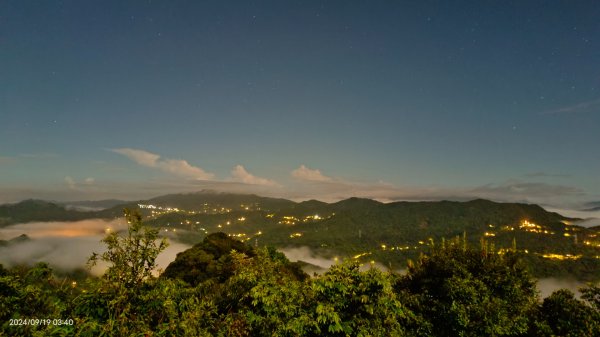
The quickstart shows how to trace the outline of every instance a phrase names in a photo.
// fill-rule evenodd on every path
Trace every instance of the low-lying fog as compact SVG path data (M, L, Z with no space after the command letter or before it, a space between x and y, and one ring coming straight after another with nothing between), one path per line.
M317 267L312 267L310 266L306 267L304 271L311 275L314 273L321 274L323 273L336 262L335 258L326 258L315 253L308 247L294 247L279 249L291 262L302 261ZM372 267L376 268L382 271L388 271L389 268L378 262L373 263L367 263L362 265L360 269L363 271ZM406 271L398 268L398 270L394 269L395 272L403 273Z
M295 247L293 248L288 248L280 249L281 252L285 254L288 259L293 262L298 261L303 261L311 264L317 267L307 267L304 271L311 275L314 273L321 274L327 270L331 266L337 262L333 259L320 256L316 254L308 247ZM580 295L579 288L587 285L583 282L573 280L569 280L553 278L538 279L537 286L541 298L544 298L550 295L554 291L565 288L571 290L579 299ZM388 271L389 268L380 263L377 262L372 265L369 263L364 264L361 268L361 270L366 270L372 266L383 271ZM394 269L393 271L400 274L406 273L406 269Z
M32 240L15 242L8 246L0 247L0 264L7 266L40 262L48 262L53 268L66 271L84 267L92 252L102 253L106 248L100 241L106 234L107 230L114 231L127 230L123 219L109 221L96 219L71 222L40 222L21 224L0 228L0 240L9 240L25 233ZM332 258L327 258L320 256L307 247L287 248L280 250L292 261L303 261L318 267L304 270L310 274L323 272L337 262ZM579 295L578 288L586 284L577 281L550 278L538 280L538 287L542 298L547 296L557 289L567 288ZM172 236L169 240L169 247L158 256L157 263L159 268L164 270L175 258L176 254L189 248L191 246L178 242ZM98 265L92 270L92 274L101 275L105 269L107 265ZM386 271L387 267L379 263L375 263L373 267ZM371 268L371 264L364 264L363 269ZM403 274L405 270L394 270Z
M105 245L99 241L106 235L107 230L114 231L127 230L124 219L110 221L97 219L72 222L38 222L13 225L0 229L0 240L9 240L23 234L29 236L32 240L17 242L5 247L0 247L0 264L7 266L22 264L30 264L38 262L47 262L54 268L66 271L84 267L92 252L101 253L105 251ZM178 253L191 247L171 239L167 248L161 253L157 259L158 268L165 269L175 258ZM99 264L91 272L97 275L102 274L107 266Z
M589 227L600 226L600 210L596 211L585 211L568 209L550 208L545 209L549 211L558 213L566 217L577 218L583 219L572 224L577 225L584 227Z
M568 289L574 293L578 299L581 295L579 288L586 286L586 283L574 280L570 280L551 278L544 278L537 281L537 287L540 293L540 297L544 298L548 296L556 290L561 289Z

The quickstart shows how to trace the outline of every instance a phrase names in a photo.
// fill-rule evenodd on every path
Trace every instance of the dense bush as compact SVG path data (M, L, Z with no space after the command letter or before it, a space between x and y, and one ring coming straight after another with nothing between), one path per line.
M428 327L427 333L439 336L517 336L526 332L530 323L529 313L533 311L538 301L534 282L515 254L511 252L499 255L484 244L480 249L469 248L463 240L455 239L439 247L434 247L430 253L419 258L416 263L410 263L407 275L401 278L396 286L397 291L411 298L409 307L422 316Z

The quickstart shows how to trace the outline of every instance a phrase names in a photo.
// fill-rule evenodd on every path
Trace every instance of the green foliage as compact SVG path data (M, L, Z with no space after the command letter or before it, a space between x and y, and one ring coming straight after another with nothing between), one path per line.
M472 249L464 241L457 238L444 245L433 248L430 254L420 257L416 263L410 264L407 275L401 278L396 287L397 291L410 297L409 307L430 323L430 333L439 336L514 336L523 334L528 330L529 320L528 315L535 307L537 303L535 284L515 254L510 252L504 255L498 254L485 246L480 249Z
M499 255L488 243L474 249L463 239L456 239L436 246L409 265L407 275L398 275L373 268L362 271L359 261L349 260L334 265L322 275L310 278L278 251L269 247L254 249L221 233L207 236L203 242L180 254L167 269L171 274L166 277L153 277L154 261L166 243L158 240L156 231L145 228L139 215L126 213L131 226L125 238L111 233L103 241L108 247L107 255L94 255L92 262L102 260L111 264L104 277L94 278L87 275L85 281L74 284L69 278L57 279L47 264L26 267L0 268L0 335L18 336L321 336L600 336L600 287L592 286L582 289L582 302L563 289L539 303L533 281L514 250ZM74 325L36 325L8 326L9 319L37 317L73 319Z
M107 247L107 251L101 254L93 253L88 262L90 268L95 265L98 261L103 261L109 263L110 265L104 276L108 281L128 287L136 287L140 285L143 280L152 276L152 272L156 267L156 257L169 245L165 239L158 240L158 230L142 225L141 214L124 209L125 217L129 225L127 236L121 236L116 232L109 233L102 241Z
M581 288L580 290L582 294L582 298L587 302L594 308L599 311L600 311L600 285L598 284L590 284L589 286Z
M84 219L90 217L90 213L80 212L68 210L63 206L54 203L38 200L27 200L14 204L10 204L0 205L0 227L6 226L17 223L36 221L72 221Z
M73 300L74 306L72 313L76 318L76 334L83 336L126 336L137 335L180 336L210 336L211 323L216 320L216 309L212 302L204 299L195 288L188 287L181 281L166 279L146 279L139 289L132 291L108 287L102 282L88 284L88 291L81 294Z
M509 248L515 238L520 250L530 251L526 261L535 277L561 277L568 275L583 281L600 281L600 260L596 259L598 248L583 242L594 240L597 230L563 223L567 218L534 205L511 203L497 203L482 199L465 202L440 201L436 202L405 202L383 203L367 199L351 198L330 204L312 200L298 203L283 199L265 198L259 196L202 191L198 193L167 195L140 202L164 207L179 208L180 211L166 212L160 215L151 215L150 209L141 209L142 214L148 216L146 223L154 227L177 228L178 241L195 244L208 233L223 231L230 233L242 233L254 243L279 247L296 246L307 246L323 255L351 256L370 252L368 260L374 259L395 268L406 265L407 259L414 259L428 250L427 246L418 243L454 236L466 232L470 243L475 243L487 232L492 232L488 239L498 247ZM88 218L112 218L120 214L123 207L137 208L137 201L100 211L82 212L41 201L29 200L18 204L0 205L0 227L17 222L60 220L76 220ZM582 255L579 260L546 260L541 255L546 253ZM542 226L547 233L533 232L518 228L524 219ZM294 226L281 224L283 215L298 218ZM380 250L382 244L392 247L410 247L402 250ZM318 220L304 218L319 213L322 218ZM8 246L10 241L0 241L0 246ZM289 236L300 232L301 236ZM246 221L236 221L243 217Z
M582 301L576 299L571 291L565 289L561 289L553 293L544 300L539 310L538 320L533 330L536 336L563 336L567 337L592 336L600 336L600 312L595 308L588 306Z
M207 236L202 242L187 250L178 254L175 260L167 267L162 275L163 277L180 279L194 286L209 279L215 279L219 282L223 282L229 278L234 272L234 268L232 258L230 254L232 250L250 255L254 255L252 248L243 244L239 241L232 239L225 233L214 233Z
M259 249L254 257L249 257L244 254L235 252L232 254L233 262L236 273L224 284L221 303L223 313L233 311L238 314L224 318L224 324L220 329L227 335L246 335L261 336L265 335L278 336L293 336L304 335L314 327L314 322L309 315L304 306L306 304L308 285L297 278L288 268L289 260L273 254L267 249Z
M414 317L393 291L393 275L373 269L361 273L358 264L350 261L333 267L323 276L311 279L298 278L289 268L289 261L269 249L259 249L253 257L238 253L232 254L236 273L222 285L221 290L216 297L220 297L221 324L218 329L223 335L232 336L379 336L405 336L405 327L410 325Z
M69 335L72 330L71 326L55 326L42 324L10 325L10 319L61 318L63 313L67 310L69 297L73 294L73 289L67 284L55 279L49 266L44 263L40 263L30 268L26 267L15 267L10 270L0 269L0 335L4 332L14 336L46 336L50 335L61 336Z
M115 233L110 233L102 240L107 246L107 251L101 255L94 254L90 259L90 266L100 259L111 264L100 280L90 279L85 286L86 290L72 300L73 305L72 314L76 317L76 334L83 336L122 336L156 334L162 336L208 336L208 324L199 324L198 322L209 322L214 319L215 308L213 304L199 296L195 288L191 288L180 281L153 277L152 273L156 265L156 257L167 247L166 239L158 240L158 230L149 228L143 225L139 213L132 213L126 210L125 215L129 224L127 236L122 237Z
M393 290L393 279L391 274L382 272L375 268L371 268L365 272L360 272L357 261L346 261L343 263L335 265L321 277L313 279L311 283L311 288L314 294L316 321L318 325L317 333L332 336L344 336L348 335L359 336L403 336L406 332L406 327L410 326L415 318L411 311L402 304L399 298Z

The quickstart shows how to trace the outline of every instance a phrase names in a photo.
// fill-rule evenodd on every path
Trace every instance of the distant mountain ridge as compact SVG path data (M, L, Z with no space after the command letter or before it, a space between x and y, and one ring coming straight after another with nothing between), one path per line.
M88 200L82 201L60 202L55 203L66 206L68 208L72 208L80 210L100 210L109 208L124 204L129 201L114 199L106 199L102 200Z
M192 209L196 210L201 209L205 203L212 204L218 204L224 207L232 208L237 207L243 204L249 206L258 204L265 208L272 209L279 209L293 207L296 203L286 199L278 198L264 197L253 194L238 194L212 191L212 190L181 194L170 194L153 198L145 201L145 203L182 208L183 209Z
M590 202L586 203L586 204L583 210L586 211L600 211L600 201L595 201L597 202Z
M238 194L203 191L195 193L165 195L150 199L124 203L99 211L77 211L54 203L36 200L27 200L20 203L0 206L0 227L20 222L43 221L69 221L96 218L110 218L121 217L123 208L137 209L143 214L146 223L174 236L184 243L195 244L211 233L222 232L253 245L270 245L281 248L308 247L313 253L330 258L337 256L354 257L362 261L377 260L389 266L404 266L406 259L415 258L432 244L438 244L446 238L463 236L474 245L484 240L503 250L515 246L526 255L538 275L573 274L582 279L600 277L600 228L585 228L573 224L580 220L547 211L538 205L517 203L499 203L482 199L467 201L436 201L383 203L365 198L351 198L332 203L313 200L298 202L249 194Z
M10 246L16 244L25 242L31 240L26 234L22 234L18 236L10 239L8 240L0 240L0 247Z
M145 200L133 201L110 200L69 202L61 203L31 199L16 203L0 205L0 227L19 222L44 221L67 221L94 218L111 218L121 216L123 208L138 209L142 205L152 205L158 207L173 208L190 211L201 211L217 207L232 211L256 211L287 212L291 214L310 212L349 212L356 214L383 212L388 212L401 209L424 212L458 212L457 205L467 206L471 209L488 209L494 205L501 208L515 210L520 209L522 216L527 216L525 209L536 214L550 214L558 219L569 219L558 214L546 211L540 206L532 204L508 203L498 203L483 199L477 199L465 202L453 201L394 202L384 203L372 199L352 197L332 203L328 203L316 200L296 202L287 199L264 197L253 194L239 194L210 191L200 191L200 192L180 194L169 194ZM76 205L86 207L103 207L103 210L83 210L70 207ZM495 209L495 213L504 211Z
M29 199L13 204L8 204L0 205L0 227L22 222L43 221L74 221L89 218L89 215L85 213L67 210L64 206L51 202L40 200Z

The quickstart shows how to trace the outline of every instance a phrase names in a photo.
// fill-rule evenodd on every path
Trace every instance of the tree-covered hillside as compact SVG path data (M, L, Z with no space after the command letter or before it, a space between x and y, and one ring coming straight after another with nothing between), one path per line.
M0 227L2 227L17 223L37 221L72 221L90 218L91 214L67 210L64 206L40 200L26 200L19 203L0 205Z
M362 271L356 259L346 259L334 265L322 275L310 278L273 248L252 248L223 234L211 234L193 248L180 254L161 276L152 276L156 257L165 247L166 241L157 240L158 230L144 226L136 213L126 215L130 225L126 234L109 233L104 239L108 251L100 255L92 255L90 262L103 261L109 267L101 277L65 278L54 275L50 266L42 263L32 267L0 268L0 335L17 336L594 336L600 335L600 288L591 286L582 290L582 301L567 290L558 290L542 302L535 291L535 283L521 259L523 254L515 250L497 251L488 242L476 247L460 238L436 243L428 247L428 251L409 264L405 275L372 268Z
M575 220L547 211L536 205L513 203L498 203L481 199L464 202L441 201L431 202L405 202L383 203L368 199L352 198L333 203L326 203L313 200L298 203L283 199L267 198L254 195L242 195L205 191L196 193L167 195L144 201L133 202L100 211L84 212L66 209L58 205L36 201L0 206L0 217L5 225L17 222L49 220L76 220L86 218L113 218L121 215L123 207L137 209L149 225L160 229L162 233L189 244L198 244L208 233L223 232L242 241L257 246L269 245L281 248L308 247L314 253L326 258L343 257L355 257L360 262L376 261L394 269L403 268L408 259L414 259L428 250L431 242L464 235L470 244L478 244L482 238L501 249L514 247L526 255L525 259L535 276L567 276L586 281L600 280L600 229L577 226Z

